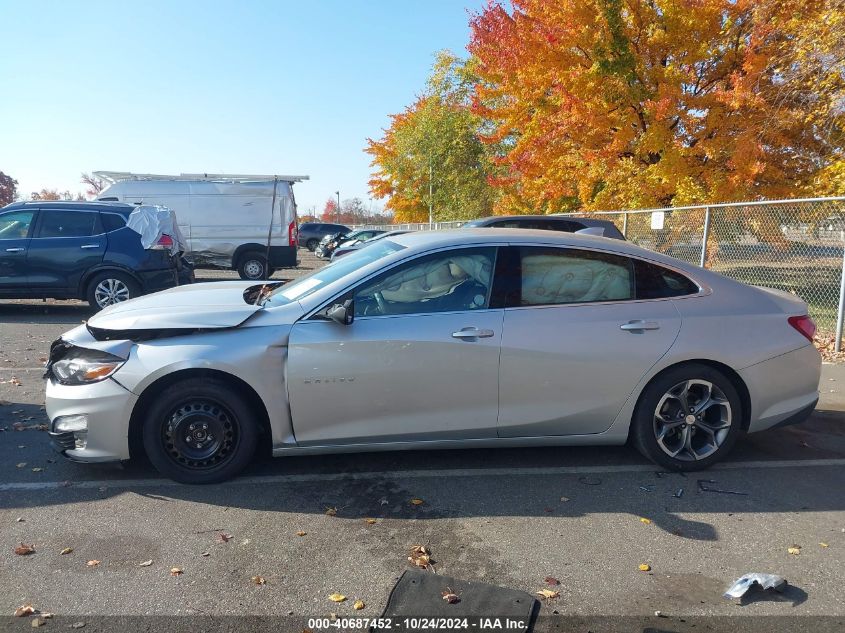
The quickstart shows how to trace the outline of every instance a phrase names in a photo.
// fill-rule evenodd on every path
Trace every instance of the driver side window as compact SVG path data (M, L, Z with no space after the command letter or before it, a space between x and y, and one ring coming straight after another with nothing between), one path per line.
M400 265L366 283L354 292L355 317L432 313L486 309L489 305L496 249L492 247L449 250L418 258Z

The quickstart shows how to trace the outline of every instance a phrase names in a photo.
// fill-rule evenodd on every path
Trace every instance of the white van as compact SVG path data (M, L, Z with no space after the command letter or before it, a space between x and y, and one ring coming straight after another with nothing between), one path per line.
M98 195L98 200L165 206L175 211L179 226L188 244L187 259L197 267L231 268L237 271L242 279L258 280L270 277L277 268L297 266L297 217L292 185L309 177L305 176L272 176L212 174L161 175L98 171L94 175L111 184Z

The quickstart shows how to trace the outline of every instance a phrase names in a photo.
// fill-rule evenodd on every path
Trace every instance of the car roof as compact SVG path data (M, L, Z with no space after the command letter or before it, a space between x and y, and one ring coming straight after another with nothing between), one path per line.
M7 210L28 208L33 207L41 209L59 209L89 211L110 211L119 213L122 215L127 215L133 211L136 207L130 204L115 202L87 201L42 201L34 200L15 202L10 204L0 210Z
M468 221L481 227L482 226L493 223L505 221L526 222L526 223L538 220L547 220L565 222L577 222L589 226L616 225L610 220L592 218L588 218L580 216L564 215L546 215L531 214L527 215L514 215L490 216Z
M408 248L423 250L433 249L451 246L492 244L529 245L547 245L597 250L637 257L663 263L690 271L699 271L698 266L635 245L627 241L584 234L533 229L509 228L493 228L479 227L432 231L416 231L391 237L392 241Z

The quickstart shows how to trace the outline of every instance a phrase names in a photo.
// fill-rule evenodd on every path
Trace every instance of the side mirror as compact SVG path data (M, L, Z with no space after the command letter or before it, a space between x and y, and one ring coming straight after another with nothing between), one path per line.
M340 324L345 325L351 325L354 320L354 304L353 300L349 299L340 304L335 304L328 309L326 313L327 318Z

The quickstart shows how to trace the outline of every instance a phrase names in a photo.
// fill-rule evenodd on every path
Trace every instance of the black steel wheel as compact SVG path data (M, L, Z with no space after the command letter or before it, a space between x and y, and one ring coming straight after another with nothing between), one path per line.
M181 482L195 484L219 482L235 476L246 466L255 454L258 432L258 425L248 403L225 382L217 379L199 379L193 378L172 385L157 396L146 417L143 429L144 448L152 464L162 474Z

